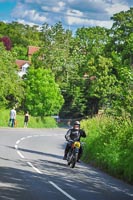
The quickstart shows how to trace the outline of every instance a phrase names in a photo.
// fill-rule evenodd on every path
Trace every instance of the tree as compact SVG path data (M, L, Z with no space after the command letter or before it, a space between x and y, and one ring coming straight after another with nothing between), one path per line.
M112 15L114 16L110 18L114 21L114 22L112 27L110 31L110 38L111 38L110 42L110 46L107 47L112 51L118 52L117 53L122 55L122 60L123 64L131 66L133 63L133 16L133 8L128 9L130 10L124 12L123 10L122 12Z
M130 115L131 118L133 118L133 110L132 106L133 102L133 16L133 8L131 8L127 11L123 11L114 15L111 19L114 20L113 26L112 27L110 31L110 41L106 47L105 52L106 50L106 56L111 57L113 64L112 73L116 76L117 82L116 87L117 85L117 93L115 98L113 99L112 104L112 111L114 107L114 109L117 114L122 115L122 113L125 113L125 115Z
M6 106L12 106L16 104L16 103L21 104L21 102L23 98L23 94L24 92L23 87L23 83L22 81L17 74L18 69L17 68L15 64L15 58L11 51L6 51L5 48L1 43L0 46L0 53L1 51L0 58L0 81L1 85L0 90L0 104Z
M45 68L45 67L51 69L55 76L56 81L59 83L63 76L62 75L64 71L66 71L67 66L68 68L69 51L72 34L71 32L67 30L67 31L64 30L61 23L60 22L51 27L48 26L48 24L44 24L42 27L41 39L43 40L42 47L32 58L32 62L36 68L42 67Z
M4 37L0 38L0 41L3 42L4 46L5 46L6 50L11 50L12 44L10 38L6 36L2 36Z
M12 53L15 54L16 54L16 58L19 60L28 60L28 58L27 47L22 46L18 45L16 45L16 46L12 48Z
M104 28L96 27L92 27L94 28L84 28L78 29L76 33L75 38L71 41L69 49L69 59L67 59L67 63L68 69L67 67L66 72L67 76L65 80L67 80L67 84L63 84L63 86L66 92L64 92L66 99L64 107L65 110L69 110L71 116L76 113L77 117L82 116L89 115L93 115L97 113L99 108L99 102L101 97L102 99L102 94L96 95L96 92L92 91L94 90L94 85L97 81L98 80L91 81L91 77L97 77L98 61L99 56L104 55L104 50L105 46L108 42L108 31ZM92 70L91 62L93 59L93 68ZM87 73L87 79L83 76Z
M36 69L32 66L29 70L25 81L25 103L26 107L33 116L49 116L54 114L58 114L63 104L64 100L60 92L59 86L55 83L54 77L51 71L52 70L40 68Z
M61 113L65 113L70 116L82 116L86 114L86 110L92 113L98 113L98 100L96 96L93 96L93 101L92 100L92 96L85 96L86 91L83 89L85 88L84 83L84 74L89 72L89 76L96 76L90 72L88 63L91 58L97 61L99 55L104 55L104 48L108 41L108 33L106 29L98 27L92 28L81 28L76 32L76 36L77 37L73 38L70 32L63 29L60 23L50 28L49 28L47 24L44 25L43 30L45 45L45 47L40 50L35 56L34 54L32 61L36 67L41 67L39 66L50 68L55 75L56 81L59 85L62 91L62 93L65 99L65 103L62 108ZM88 110L88 103L91 102ZM95 106L92 104L96 101ZM88 100L90 97L90 101Z

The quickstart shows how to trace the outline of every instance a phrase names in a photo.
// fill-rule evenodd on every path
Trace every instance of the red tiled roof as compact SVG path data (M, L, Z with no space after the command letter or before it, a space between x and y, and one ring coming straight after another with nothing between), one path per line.
M22 60L16 60L16 64L19 68L20 69L21 69L23 65L27 63L28 64L30 64L30 61Z
M39 47L33 46L29 46L28 49L28 54L29 56L33 54L41 48Z

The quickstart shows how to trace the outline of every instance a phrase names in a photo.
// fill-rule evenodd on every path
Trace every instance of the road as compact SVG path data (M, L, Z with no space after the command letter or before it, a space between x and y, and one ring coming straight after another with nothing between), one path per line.
M0 128L0 200L82 200L133 200L133 186L132 186L110 176L94 168L89 165L82 163L78 163L74 169L69 168L66 163L63 159L63 154L66 142L65 141L64 136L67 130L65 129L41 129L19 128Z

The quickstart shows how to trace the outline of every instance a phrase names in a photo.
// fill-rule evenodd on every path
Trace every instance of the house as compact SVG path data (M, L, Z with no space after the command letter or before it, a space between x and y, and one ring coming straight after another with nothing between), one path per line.
M19 70L18 74L22 79L23 75L25 75L27 72L27 70L31 63L30 61L22 60L16 60L16 65L18 66Z
M41 47L32 46L28 46L28 57L30 61L32 56L32 55L37 52L40 48Z
M18 74L22 79L23 75L25 75L27 72L27 70L31 63L31 59L32 55L40 49L40 47L32 46L28 46L28 54L27 52L29 60L16 60L16 65L18 66L19 70Z

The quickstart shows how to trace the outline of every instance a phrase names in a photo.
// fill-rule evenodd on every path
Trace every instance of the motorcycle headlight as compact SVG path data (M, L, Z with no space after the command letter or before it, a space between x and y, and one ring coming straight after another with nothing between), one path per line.
M79 148L80 148L80 142L76 141L75 143L74 141L74 147Z

